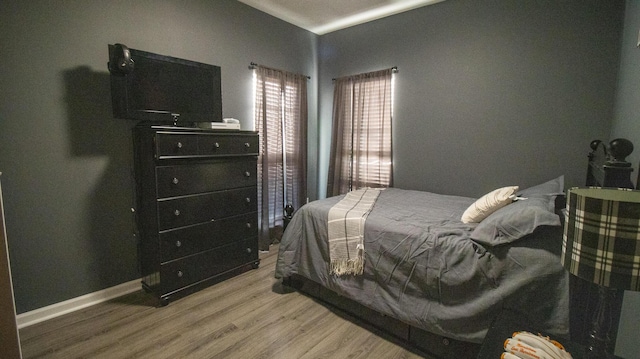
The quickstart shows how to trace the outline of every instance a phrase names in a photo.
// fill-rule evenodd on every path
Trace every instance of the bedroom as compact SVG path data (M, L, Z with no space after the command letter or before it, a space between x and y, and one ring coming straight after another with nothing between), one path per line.
M0 107L0 157L9 242L18 313L23 313L137 279L135 243L132 234L131 123L111 117L107 68L107 44L119 41L135 48L216 64L222 67L224 117L238 117L245 128L251 127L251 73L246 67L253 61L311 76L309 84L309 158L309 198L324 197L332 94L331 78L391 66L398 66L394 136L396 186L477 197L498 185L517 183L525 187L565 173L568 184L581 184L584 177L585 154L590 140L624 137L640 144L638 121L638 50L635 46L640 25L640 11L635 1L514 2L450 0L319 37L233 0L226 0L213 2L107 3L3 2L0 25L3 60ZM637 166L640 156L637 150L629 160Z

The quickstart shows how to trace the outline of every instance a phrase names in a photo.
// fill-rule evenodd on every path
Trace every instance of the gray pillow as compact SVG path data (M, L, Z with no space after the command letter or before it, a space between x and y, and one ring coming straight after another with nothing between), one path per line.
M533 195L548 195L555 196L564 193L564 177L563 175L556 178L541 184L519 191L517 195L525 197Z
M477 242L489 246L494 246L502 244L510 243L526 235L533 233L536 228L543 225L550 226L560 226L561 223L558 215L554 213L555 194L544 194L528 192L527 199L519 200L500 209L493 213L478 224L472 233L471 238Z

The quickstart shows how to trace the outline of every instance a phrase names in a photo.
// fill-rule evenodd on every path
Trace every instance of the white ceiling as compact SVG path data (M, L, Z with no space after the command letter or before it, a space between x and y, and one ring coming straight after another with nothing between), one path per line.
M320 35L409 10L443 1L445 0L237 0L243 3L290 23Z

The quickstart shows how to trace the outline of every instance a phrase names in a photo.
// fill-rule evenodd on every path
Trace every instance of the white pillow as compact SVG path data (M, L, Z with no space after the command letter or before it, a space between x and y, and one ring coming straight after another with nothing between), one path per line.
M509 204L513 201L513 197L520 187L517 186L509 186L497 189L481 197L470 206L466 210L463 214L461 219L463 223L478 223L497 210Z

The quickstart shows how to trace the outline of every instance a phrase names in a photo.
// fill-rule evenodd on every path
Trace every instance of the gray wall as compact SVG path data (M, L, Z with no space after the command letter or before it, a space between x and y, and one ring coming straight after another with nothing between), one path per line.
M0 130L0 170L3 176L8 235L18 314L139 278L131 212L133 193L131 129L134 122L114 119L111 114L109 79L107 70L108 44L120 42L137 49L218 65L222 68L223 116L239 118L244 128L253 129L252 73L247 69L251 61L312 76L310 83L310 129L316 126L316 35L279 20L233 0L201 1L35 1L5 0L0 7ZM310 157L314 158L316 133L310 133Z
M627 0L626 5L620 65L616 95L615 114L611 131L610 139L621 137L629 139L635 144L635 151L627 159L634 165L634 183L637 179L640 158L640 49L637 45L640 40L640 2Z
M635 152L627 159L634 165L634 181L637 181L638 165L640 161L640 51L637 45L639 39L640 21L640 3L636 0L627 0L626 5L620 68L616 98L615 114L610 139L621 137L631 140L635 146ZM640 292L633 292L627 291L625 293L617 343L616 344L616 354L625 358L640 358L640 343L638 343L638 323L640 323Z
M321 197L325 194L333 89L331 78L397 66L394 119L394 174L396 187L477 197L499 186L516 184L525 187L564 174L570 186L584 182L586 157L591 139L607 137L611 129L624 6L624 1L500 1L451 0L321 36L319 44L320 87L319 92L320 175L319 188Z

